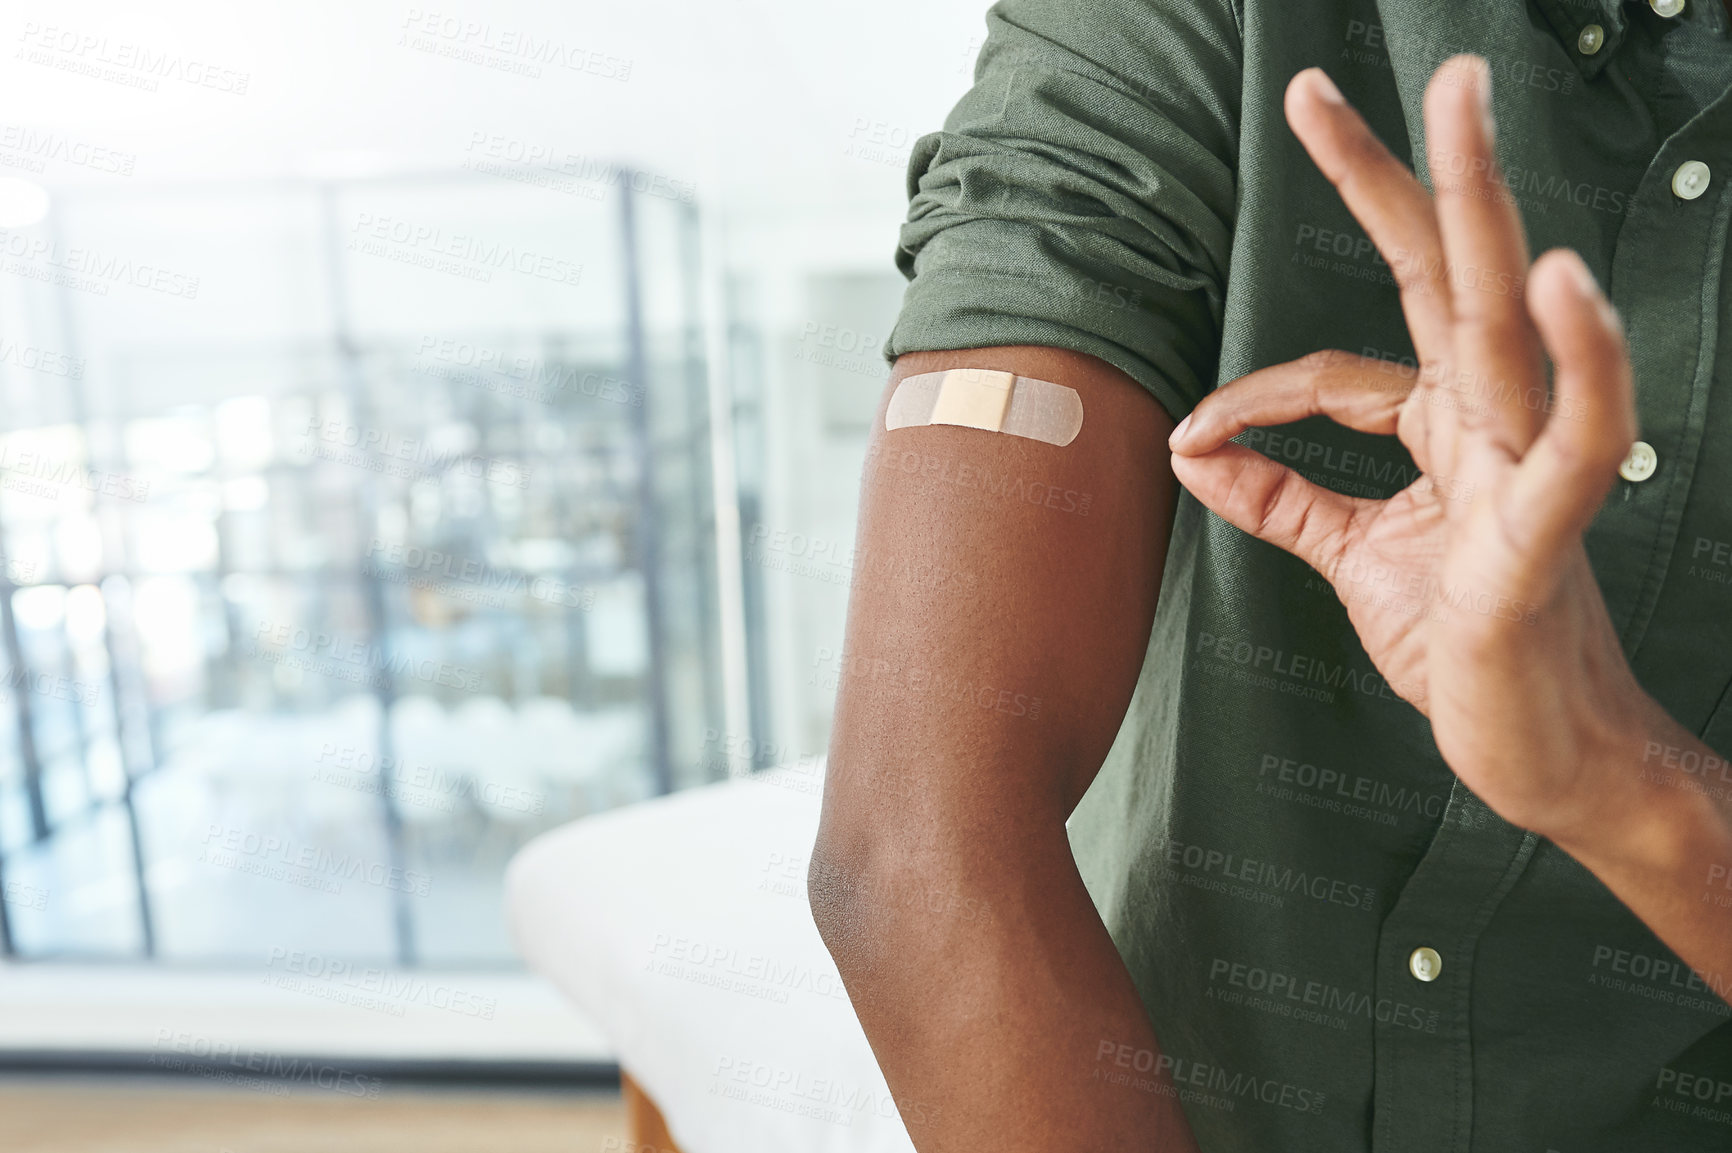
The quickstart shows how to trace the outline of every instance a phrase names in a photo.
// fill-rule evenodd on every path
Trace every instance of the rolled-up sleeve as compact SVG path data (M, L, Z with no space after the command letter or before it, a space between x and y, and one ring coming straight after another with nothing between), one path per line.
M938 132L921 138L910 157L908 218L900 234L898 265L910 282L886 353L1026 344L1065 348L1102 358L1141 382L1176 420L1186 415L1214 383L1234 219L1242 56L1239 25L1230 0L1002 0L987 14L988 33L972 86Z

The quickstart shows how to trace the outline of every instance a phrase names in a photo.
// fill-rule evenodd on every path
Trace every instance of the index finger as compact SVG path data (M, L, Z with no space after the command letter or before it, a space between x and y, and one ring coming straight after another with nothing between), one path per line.
M1433 201L1414 173L1387 149L1319 67L1297 73L1287 88L1285 102L1288 121L1315 163L1332 184L1389 265L1399 289L1403 309L1421 364L1447 360L1451 346L1452 304L1445 272L1443 245Z
M1347 427L1372 434L1395 435L1399 414L1415 383L1390 362L1356 355L1340 350L1323 350L1288 362L1267 367L1220 386L1204 398L1168 439L1170 448L1186 456L1209 452L1251 427L1282 425L1321 414Z

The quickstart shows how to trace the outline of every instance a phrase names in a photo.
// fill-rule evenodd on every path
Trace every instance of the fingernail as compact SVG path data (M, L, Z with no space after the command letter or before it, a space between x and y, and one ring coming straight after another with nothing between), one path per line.
M1314 68L1311 82L1315 93L1319 98L1327 102L1337 104L1344 104L1345 100L1339 89L1323 69Z
M1192 418L1191 414L1187 414L1174 429L1169 437L1169 447L1176 447L1184 438Z
M1487 140L1495 139L1496 127L1492 101L1492 75L1488 64L1482 59L1478 59L1475 66L1478 74L1476 89Z

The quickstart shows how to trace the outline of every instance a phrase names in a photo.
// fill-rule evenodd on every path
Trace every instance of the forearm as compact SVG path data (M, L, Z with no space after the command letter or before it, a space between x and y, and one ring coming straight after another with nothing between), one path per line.
M851 866L816 858L814 892L829 887L826 939L908 1128L921 1153L946 1153L990 1147L1008 1153L1112 1150L1163 1153L1196 1150L1137 991L1077 872L1060 821L1014 838L919 855L888 844L878 853L839 853Z
M1732 766L1643 695L1630 725L1614 747L1606 749L1600 779L1611 783L1596 816L1578 830L1552 838L1593 873L1640 918L1723 999L1732 1004Z

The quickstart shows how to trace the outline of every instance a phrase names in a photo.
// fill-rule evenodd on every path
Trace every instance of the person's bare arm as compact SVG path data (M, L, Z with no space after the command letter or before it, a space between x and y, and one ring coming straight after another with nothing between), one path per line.
M901 356L881 404L865 468L856 564L819 834L809 884L813 912L915 1143L922 1153L1196 1149L1175 1095L1149 1073L1156 1039L1129 974L1084 888L1067 842L1064 823L1100 767L1129 705L1150 635L1177 489L1165 443L1172 423L1154 399L1125 374L1098 359L1049 348L1019 347ZM1085 412L1081 433L1065 448L982 430L945 426L883 430L884 403L902 377L959 366L1007 370L1077 389Z

